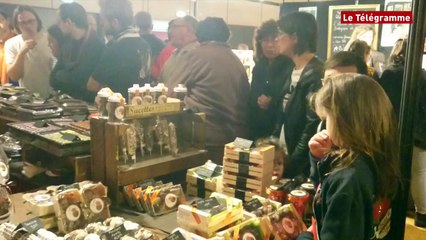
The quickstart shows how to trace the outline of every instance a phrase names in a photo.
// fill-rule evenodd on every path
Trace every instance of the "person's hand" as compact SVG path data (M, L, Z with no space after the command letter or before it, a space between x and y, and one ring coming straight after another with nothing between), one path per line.
M262 94L262 95L258 97L257 103L259 107L259 108L264 110L268 109L269 105L271 101L271 97L267 96Z
M320 132L315 134L310 140L308 144L311 153L315 158L322 159L326 154L330 152L331 149L333 144L327 132L327 130L324 130Z
M37 42L35 40L29 39L30 40L25 40L22 48L21 51L22 54L25 54L32 49L37 45Z

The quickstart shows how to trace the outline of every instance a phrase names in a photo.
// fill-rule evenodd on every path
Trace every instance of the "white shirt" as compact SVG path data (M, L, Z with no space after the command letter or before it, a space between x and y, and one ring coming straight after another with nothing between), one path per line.
M45 98L49 96L51 89L49 80L51 71L53 66L53 57L51 50L48 46L47 34L40 34L40 36L35 47L26 53L24 61L24 72L23 76L19 81L20 85L35 93L39 93L41 97ZM13 64L19 52L22 48L24 44L24 40L21 35L18 35L5 42L5 60L7 65Z
M294 92L294 90L296 86L300 79L302 73L304 69L305 68L302 68L298 70L293 69L291 77L291 82L289 91L285 94L283 101L283 111L285 111L285 108L290 98Z

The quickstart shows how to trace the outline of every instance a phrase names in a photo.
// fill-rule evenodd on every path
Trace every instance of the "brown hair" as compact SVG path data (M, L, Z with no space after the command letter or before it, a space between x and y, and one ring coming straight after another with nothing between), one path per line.
M363 59L363 60L365 59L365 55L369 54L371 52L371 48L365 41L359 40L354 40L350 46L348 51L353 53L357 55Z
M274 170L282 167L282 171L279 176L281 178L285 169L286 164L287 166L287 157L285 147L280 141L278 138L272 136L270 137L261 138L257 140L256 139L255 145L256 147L268 145L271 145L275 147L274 166Z
M40 18L34 9L28 6L19 6L14 10L13 15L13 26L17 33L21 35L21 31L19 27L18 20L18 15L24 12L29 12L33 15L35 16L37 23L37 31L40 32L42 28L42 22Z
M370 160L369 165L374 166L374 170L376 175L376 197L381 198L391 197L395 194L399 181L399 153L398 140L396 130L396 120L391 102L382 88L376 81L367 76L358 74L339 74L326 79L322 87L315 96L315 109L318 115L323 118L327 116L333 127L329 133L334 143L339 147L330 154L337 157L333 162L333 172L349 167L355 160L361 154L369 156Z
M391 52L389 59L389 64L402 65L404 65L407 46L407 39L398 39L395 44Z

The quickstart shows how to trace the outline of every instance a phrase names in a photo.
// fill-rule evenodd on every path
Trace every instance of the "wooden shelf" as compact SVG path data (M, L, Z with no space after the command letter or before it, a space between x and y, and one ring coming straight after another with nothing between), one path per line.
M119 175L118 180L118 184L121 186L127 185L144 179L147 179L165 175L174 172L202 165L206 160L205 158L207 151L203 150L198 150L194 149L183 153L179 153L177 157L170 156L166 156L148 160L143 160L134 164L128 165L119 165L118 168Z
M168 121L174 123L176 127L176 134L178 138L178 146L179 152L177 158L170 155L159 156L157 148L154 154L147 159L137 158L138 162L134 163L129 161L125 164L119 160L119 152L120 138L124 135L128 126L127 124L110 124L106 120L93 118L91 119L92 169L92 179L96 181L102 181L108 188L108 194L114 204L119 205L123 200L121 192L121 187L147 179L171 174L176 172L201 165L207 160L207 152L204 148L204 130L205 114L201 113L184 112L161 114L161 118L167 118ZM124 122L131 123L134 121L154 121L158 115L154 115L149 118L145 116L137 119L133 119Z

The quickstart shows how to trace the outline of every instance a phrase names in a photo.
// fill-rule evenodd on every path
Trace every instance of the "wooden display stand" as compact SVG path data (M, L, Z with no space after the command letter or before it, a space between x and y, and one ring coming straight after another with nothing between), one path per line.
M16 129L9 127L9 131L15 139L19 140L22 145L22 159L24 162L30 159L40 157L32 150L41 150L57 160L62 162L63 166L66 166L74 170L74 181L78 182L90 179L91 170L89 169L91 168L90 161L91 163L90 149L88 144L78 144L74 146L65 148L61 148L59 145L36 136L33 134L26 133L21 131L17 131ZM41 161L44 159L40 159Z
M164 112L156 114L144 114L138 117L133 116L124 120L124 122L119 124L109 123L105 119L91 118L91 145L92 159L92 180L97 181L102 181L108 188L109 196L115 204L119 204L124 200L119 190L123 186L147 179L165 175L186 169L201 165L206 161L206 153L204 143L204 128L205 114L200 113L196 114L187 112ZM165 150L161 157L157 150L150 156L149 152L142 157L138 148L135 162L131 161L124 162L119 160L119 151L120 139L125 133L129 123L133 121L155 121L157 116L164 118L175 124L178 142L179 154L175 157L171 155Z

